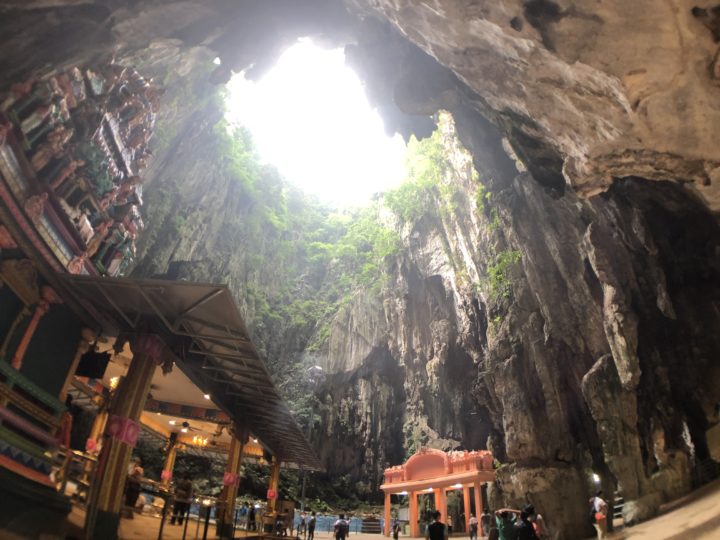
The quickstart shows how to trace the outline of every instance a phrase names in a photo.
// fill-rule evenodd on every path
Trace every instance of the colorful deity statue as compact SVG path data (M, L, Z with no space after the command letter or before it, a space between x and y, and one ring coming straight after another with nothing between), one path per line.
M65 180L75 173L78 168L82 167L85 163L81 160L73 160L64 167L60 171L55 178L51 179L50 185L53 189L57 189Z

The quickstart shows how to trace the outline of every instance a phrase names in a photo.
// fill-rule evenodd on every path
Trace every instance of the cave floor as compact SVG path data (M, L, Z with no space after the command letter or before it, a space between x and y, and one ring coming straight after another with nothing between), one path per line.
M613 533L605 537L609 540L685 540L691 538L695 540L717 540L720 536L720 479L682 498L661 507L662 514L652 520ZM158 530L159 518L141 515L132 520L122 519L120 527L120 539L125 540L155 538ZM84 520L84 511L75 505L69 519L69 537L80 534ZM182 528L175 526L166 526L163 537L167 539L180 539L182 535ZM378 540L383 537L376 534L351 534L349 540ZM193 519L188 528L188 538L194 538L198 523ZM331 540L331 532L317 531L315 536L320 540ZM212 523L207 538L215 538ZM236 538L245 538L244 531L237 530ZM197 537L202 538L202 524ZM453 538L465 538L463 535Z
M717 480L684 497L661 507L662 514L651 520L609 535L607 539L648 540L686 540L691 538L695 540L717 540L720 536L720 480Z

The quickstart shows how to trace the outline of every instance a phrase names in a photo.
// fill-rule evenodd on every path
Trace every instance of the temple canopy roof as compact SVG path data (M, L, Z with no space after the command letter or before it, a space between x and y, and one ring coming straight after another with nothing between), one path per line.
M87 323L105 335L116 336L137 333L155 333L163 338L176 364L190 380L204 392L240 427L252 432L270 451L284 462L310 470L321 470L321 465L277 390L264 363L254 347L230 291L226 286L172 281L80 276L64 274L57 276L62 284L92 318Z

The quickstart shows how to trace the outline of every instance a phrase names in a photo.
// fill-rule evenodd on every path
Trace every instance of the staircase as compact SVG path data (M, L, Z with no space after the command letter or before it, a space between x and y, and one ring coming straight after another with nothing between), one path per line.
M376 518L363 518L362 523L361 529L361 533L374 534L379 534L382 532L380 519Z

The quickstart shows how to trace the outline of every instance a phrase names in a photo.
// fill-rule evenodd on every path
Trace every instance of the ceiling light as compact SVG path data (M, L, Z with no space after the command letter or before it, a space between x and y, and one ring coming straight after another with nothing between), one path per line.
M188 428L183 428L182 427L181 432L186 433L188 432Z
M208 400L212 399L211 398L210 394L205 394L203 395L204 399Z
M459 489L463 487L462 484L459 483L452 486L452 487L456 489Z
M176 425L176 420L169 420L169 424L172 425Z
M257 438L253 438L252 441L252 442L256 444L258 443L258 439Z

